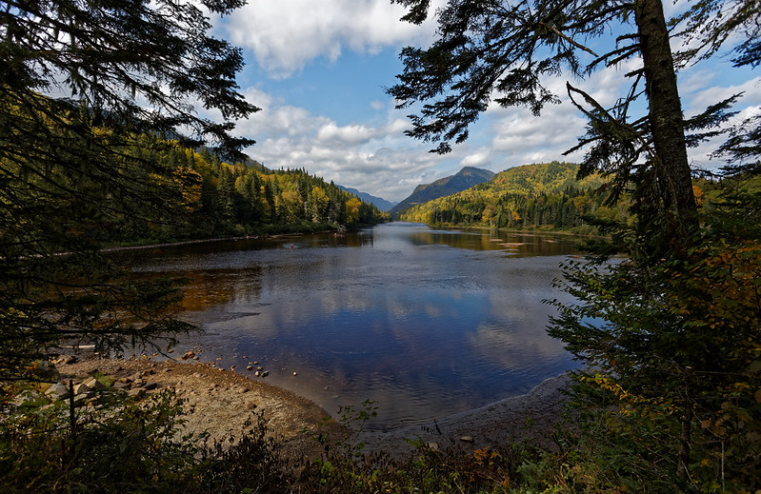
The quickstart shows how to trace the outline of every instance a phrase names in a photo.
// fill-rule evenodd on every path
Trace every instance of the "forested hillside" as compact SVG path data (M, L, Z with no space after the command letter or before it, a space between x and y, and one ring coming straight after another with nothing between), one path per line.
M568 230L589 231L591 227L585 217L591 215L606 219L622 221L626 219L626 205L622 203L611 206L604 205L605 194L600 191L605 182L601 175L594 174L581 180L577 179L578 165L570 163L552 162L550 163L525 165L509 169L498 174L491 180L456 194L440 198L411 208L401 215L403 220L435 224L477 225L504 228L543 227Z
M136 241L207 237L281 231L306 231L378 223L384 216L375 206L365 203L354 195L303 170L270 170L258 163L229 164L207 150L198 151L183 147L171 141L165 141L160 145L140 148L139 158L157 162L174 170L183 200L184 215L174 221L163 223L144 221L140 216L124 217L124 225L117 238L104 238L105 241Z

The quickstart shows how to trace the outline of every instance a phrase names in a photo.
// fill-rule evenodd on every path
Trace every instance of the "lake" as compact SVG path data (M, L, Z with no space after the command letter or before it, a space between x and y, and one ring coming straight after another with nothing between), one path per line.
M277 237L264 240L227 241L141 251L129 256L136 272L188 278L182 317L205 331L184 337L176 352L202 347L201 360L214 361L247 374L246 364L256 359L270 373L266 381L313 400L333 415L344 405L358 406L366 399L376 402L379 415L368 424L378 429L419 422L528 392L532 387L577 365L559 342L544 332L553 309L542 300L556 298L567 301L571 298L551 285L560 274L559 264L578 251L578 239L565 235L436 230L423 225L395 222L340 237L329 234Z

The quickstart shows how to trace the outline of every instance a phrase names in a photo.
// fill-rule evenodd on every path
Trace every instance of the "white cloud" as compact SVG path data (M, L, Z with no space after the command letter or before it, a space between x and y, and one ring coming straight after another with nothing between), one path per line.
M461 166L481 167L490 164L490 150L487 148L483 148L478 151L474 153L466 155L461 162Z
M291 105L257 89L252 88L245 91L247 98L263 109L246 120L239 122L235 132L255 138L258 143L247 151L251 156L271 168L304 168L317 175L345 186L353 187L392 200L399 200L409 195L416 185L444 176L437 167L461 160L465 150L455 152L452 156L439 156L428 152L429 144L412 140L402 133L411 126L408 121L389 111L384 120L375 124L355 123L341 126L331 119Z
M236 45L251 49L254 53L259 65L276 77L288 77L302 68L311 60L322 57L335 62L346 48L359 53L376 53L384 47L429 40L434 31L433 22L427 22L421 27L400 20L406 9L387 0L257 0L235 11L220 23L226 38ZM436 0L431 11L444 1Z
M340 126L334 119L316 114L253 88L246 90L247 98L263 110L239 125L240 133L257 139L258 144L249 150L250 155L272 168L305 168L318 176L392 200L404 199L417 186L456 172L461 166L477 166L497 172L520 164L556 160L581 161L585 150L564 157L562 153L576 145L578 137L585 133L586 119L568 100L565 87L567 78L558 77L545 82L548 87L560 96L564 103L546 106L541 117L536 117L524 108L502 108L492 103L480 120L471 128L471 139L463 145L457 145L451 154L443 156L429 153L431 144L414 140L403 134L412 127L401 111L392 109L391 101L374 101L366 103L374 110L363 120ZM692 115L707 105L744 90L746 96L738 109L743 111L734 121L761 111L761 77L731 85L705 87L713 81L710 72L701 72L697 67L680 72L680 87L685 97L686 115ZM632 80L623 76L638 65L637 60L593 73L587 80L572 80L573 85L585 90L604 105L611 105L627 91ZM694 166L720 166L707 157L718 145L715 141L690 150L690 159ZM634 108L641 113L647 109L641 104ZM324 5L339 5L337 0Z
M321 127L317 134L318 141L339 143L354 144L365 143L377 135L377 130L364 125L350 125L339 127L334 122L330 122Z
M688 112L698 113L704 111L708 106L728 98L737 93L744 93L743 98L737 103L741 106L756 106L761 105L761 75L740 84L725 87L719 86L715 86L699 90L693 90L694 95L691 99L687 108Z

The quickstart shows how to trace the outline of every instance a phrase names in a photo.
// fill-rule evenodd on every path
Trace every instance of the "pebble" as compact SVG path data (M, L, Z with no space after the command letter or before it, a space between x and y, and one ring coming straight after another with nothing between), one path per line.
M471 436L464 435L466 436L460 436L460 441L467 442L471 443L474 442L474 438Z
M45 395L50 396L54 395L58 397L64 396L68 394L68 388L63 382L59 382L52 385L45 391Z
M257 370L254 374L257 378L258 377L261 375L261 372Z
M253 371L254 367L252 365L248 365L246 368L247 371Z
M145 390L142 388L133 388L128 391L128 396L139 399L145 395Z
M298 376L298 374L295 370L292 374L294 376Z
M261 375L261 377L267 377L269 375L269 371L263 371Z
M84 383L75 384L73 389L75 395L82 395L91 391L91 388Z
M87 380L82 383L91 390L102 390L106 388L106 386L95 378L91 378Z

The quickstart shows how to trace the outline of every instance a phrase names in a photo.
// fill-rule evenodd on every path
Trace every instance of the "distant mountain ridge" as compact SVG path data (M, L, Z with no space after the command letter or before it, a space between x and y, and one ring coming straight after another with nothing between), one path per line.
M437 180L432 183L418 185L415 189L412 194L391 209L390 212L394 218L404 211L414 206L442 197L458 193L474 186L491 180L496 174L488 170L471 167L464 167L459 172L454 175Z
M389 201L379 197L370 194L365 192L362 192L354 188L347 187L340 185L336 185L340 188L355 195L364 202L367 203L372 204L377 207L380 211L386 212L390 211L397 203Z
M627 206L624 201L611 206L604 204L605 194L597 192L607 181L596 173L580 180L577 177L579 166L572 163L552 162L519 166L501 172L489 181L457 193L414 206L401 214L402 220L432 224L474 226L485 226L501 228L546 228L577 231L581 233L594 233L583 217L590 215L613 221L625 221L627 217Z

